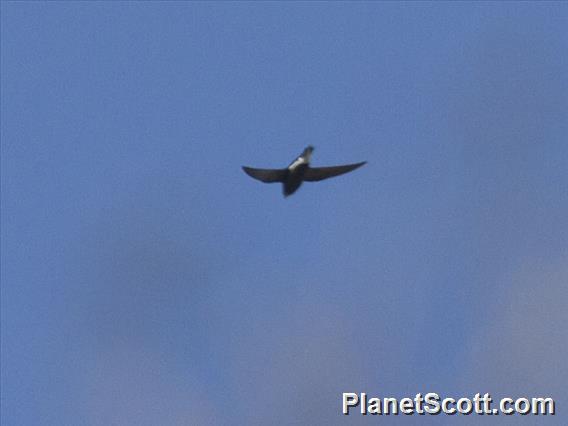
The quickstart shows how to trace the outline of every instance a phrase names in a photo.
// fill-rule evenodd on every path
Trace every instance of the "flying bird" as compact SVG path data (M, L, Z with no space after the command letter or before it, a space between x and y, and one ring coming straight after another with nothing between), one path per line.
M352 164L326 167L310 167L311 154L314 150L314 146L308 146L304 150L287 168L279 169L260 169L243 166L244 172L253 178L266 183L274 183L279 182L283 184L283 194L286 197L294 193L301 185L303 181L314 182L341 175L356 169L367 163L366 161Z

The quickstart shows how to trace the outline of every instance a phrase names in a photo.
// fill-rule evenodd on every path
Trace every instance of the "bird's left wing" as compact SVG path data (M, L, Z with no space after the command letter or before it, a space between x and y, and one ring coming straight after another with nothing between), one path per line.
M364 165L367 162L362 162L353 164L337 166L325 167L317 167L313 168L311 167L307 169L303 178L306 181L319 181L344 174L354 170Z
M253 178L263 182L268 183L283 182L286 176L287 169L259 169L243 166L243 171Z

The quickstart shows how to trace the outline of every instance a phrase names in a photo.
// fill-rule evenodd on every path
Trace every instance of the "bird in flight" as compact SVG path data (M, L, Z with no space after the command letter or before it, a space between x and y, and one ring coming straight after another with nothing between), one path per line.
M310 167L311 154L314 150L314 146L308 146L304 150L287 168L279 169L260 169L243 166L244 172L253 178L266 183L274 183L279 182L283 184L283 194L286 197L294 193L301 185L303 181L314 182L341 175L356 169L367 163L366 161L352 164L326 167Z

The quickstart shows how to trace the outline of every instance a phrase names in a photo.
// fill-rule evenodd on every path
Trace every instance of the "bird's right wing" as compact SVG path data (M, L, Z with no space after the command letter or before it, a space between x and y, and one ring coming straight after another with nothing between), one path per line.
M306 171L304 178L305 181L320 181L329 178L344 174L354 170L367 163L365 162L361 162L353 164L337 166L325 167L317 167L315 168L309 167Z
M243 166L244 172L253 178L263 182L268 183L283 182L285 178L287 173L287 169L259 169Z

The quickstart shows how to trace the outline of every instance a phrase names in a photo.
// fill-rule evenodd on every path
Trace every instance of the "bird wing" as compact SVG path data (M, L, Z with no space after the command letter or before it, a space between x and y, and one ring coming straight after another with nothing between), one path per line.
M283 182L286 176L287 169L259 169L243 166L244 172L253 178L263 182L268 183Z
M306 181L319 181L344 174L354 170L367 163L365 162L361 162L359 163L338 166L309 168L307 169L303 178Z

